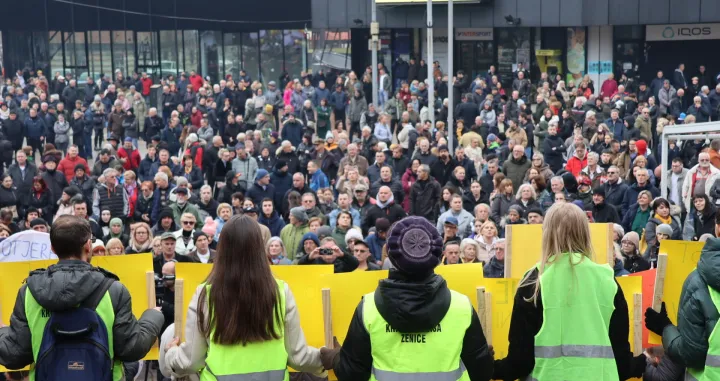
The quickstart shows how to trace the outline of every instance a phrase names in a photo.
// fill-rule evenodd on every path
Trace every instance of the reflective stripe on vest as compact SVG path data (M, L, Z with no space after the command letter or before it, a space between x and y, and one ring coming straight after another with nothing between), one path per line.
M692 381L713 381L720 380L720 329L717 328L720 323L716 323L716 324L708 339L708 351L706 357L704 369L699 369L687 368L685 375L685 380ZM719 292L708 285L708 290L713 304L718 311L720 311L720 292Z
M381 381L453 381L460 380L466 370L464 363L461 360L459 368L453 371L443 372L408 373L400 373L389 371L380 370L373 367L372 369L372 373L376 380Z
M559 254L550 258L539 280L543 312L543 324L535 339L535 365L527 380L540 381L587 381L589 373L596 381L618 381L619 377L608 333L617 289L613 271L609 266L596 264L591 259L580 254Z
M50 316L36 300L28 287L26 289L24 304L28 327L31 333L31 342L33 357L33 361L37 360L45 329ZM113 329L115 316L109 292L107 291L95 309L95 311L106 326L109 346L108 350L110 358L114 360L113 333ZM122 363L118 361L113 361L113 380L119 381L124 379L124 372ZM30 370L30 381L35 381L35 366L31 363Z
M280 313L279 319L275 319L274 328L280 337L267 341L233 345L226 345L216 344L212 340L208 340L207 356L205 360L205 367L200 373L200 380L206 381L288 381L287 362L288 356L284 343L285 301L285 283L280 280L276 280L278 292L277 296L276 307ZM211 290L210 285L205 285L206 295L208 301ZM214 328L210 333L211 338L214 334Z
M271 370L273 371L257 372L242 374L238 374L217 376L213 375L217 381L281 381L285 379L286 370ZM209 367L206 366L204 370L212 374L212 372Z
M375 292L363 296L363 322L371 341L371 353L373 359L371 381L446 381L469 380L466 369L460 358L465 333L471 322L473 307L467 297L454 291L450 290L451 301L447 312L438 325L427 332L401 332L393 327L382 317L375 303Z

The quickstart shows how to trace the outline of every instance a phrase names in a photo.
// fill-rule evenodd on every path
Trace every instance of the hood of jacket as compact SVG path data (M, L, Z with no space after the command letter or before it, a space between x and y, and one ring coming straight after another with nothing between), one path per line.
M702 250L700 260L698 261L697 268L698 273L707 284L717 290L720 289L720 272L717 270L720 269L720 239L716 238L711 238L706 243Z
M39 304L50 311L62 311L76 306L88 298L95 289L99 287L108 273L96 268L85 262L78 260L61 260L60 262L45 269L36 270L31 273L27 280L27 286Z
M444 317L449 308L451 296L445 280L441 276L434 274L421 281L410 281L397 271L391 270L388 278L380 281L379 285L375 293L375 302L379 312L392 328L402 332L428 332L437 326Z

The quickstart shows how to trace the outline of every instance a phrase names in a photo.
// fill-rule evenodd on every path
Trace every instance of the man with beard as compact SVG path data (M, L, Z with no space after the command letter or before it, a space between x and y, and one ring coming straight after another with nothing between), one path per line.
M430 177L430 166L423 164L417 169L417 181L411 186L410 193L410 215L419 216L424 217L433 222L437 220L438 214L437 205L441 197L441 186L435 180Z
M514 190L517 190L522 183L527 170L531 167L531 161L527 159L527 157L522 146L518 144L513 147L512 156L509 160L506 160L503 166L503 170L507 178L511 180Z
M50 193L53 210L56 210L58 201L62 195L63 189L69 186L66 178L63 173L57 171L57 163L56 158L52 155L46 155L43 159L43 163L45 166L46 171L40 175L45 182Z
M438 147L438 155L439 159L431 167L431 174L434 179L440 184L446 184L450 179L451 174L457 165L456 161L450 156L447 146L443 145Z
M111 214L111 218L119 218L124 221L129 212L128 196L123 186L117 185L117 177L118 173L115 169L109 168L104 171L103 175L105 182L100 184L95 190L93 196L93 214L97 216L101 216L101 211L105 210L109 210Z
M392 168L388 166L383 166L380 171L380 179L373 183L371 187L371 194L377 194L381 186L387 186L392 190L395 201L399 204L402 204L404 197L404 191L401 183L397 179L393 177L393 173Z

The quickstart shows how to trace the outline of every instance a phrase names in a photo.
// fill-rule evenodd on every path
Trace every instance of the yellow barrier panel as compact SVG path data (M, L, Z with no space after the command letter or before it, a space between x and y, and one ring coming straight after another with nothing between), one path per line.
M505 278L522 278L525 273L540 261L542 254L542 225L532 224L534 225L508 225L506 232L506 239L510 242L506 246L505 269ZM602 264L609 263L614 264L614 257L612 241L613 235L612 224L598 223L591 223L590 227L591 239L594 251L594 262Z
M635 310L634 295L638 294L642 295L642 277L633 277L625 276L616 278L616 279L622 290L623 294L628 306L630 327L629 336L629 341L632 351L637 352L638 348L636 348L635 339L635 330L636 326L635 317ZM639 342L639 353L642 353L642 341ZM641 320L639 324L642 324Z
M128 290L132 298L132 310L137 319L148 308L148 286L146 280L146 271L153 271L151 254L139 254L137 255L94 257L92 261L93 266L100 267L117 275ZM16 301L18 292L23 283L28 276L30 271L47 267L57 262L57 260L41 260L37 261L0 263L0 274L2 274L2 282L0 282L0 307L2 322L6 325L10 323L10 317ZM154 346L144 359L149 360L158 360L158 348ZM0 366L0 371L7 371L4 367Z
M300 320L309 345L319 348L325 344L322 320L322 310L321 281L322 277L333 273L333 265L309 265L307 266L271 266L274 276L286 282L289 286L295 298L300 316ZM182 313L182 333L184 336L184 323L189 304L198 286L205 281L212 268L212 264L184 263L176 263L176 279L183 279L183 306L176 306L176 313Z

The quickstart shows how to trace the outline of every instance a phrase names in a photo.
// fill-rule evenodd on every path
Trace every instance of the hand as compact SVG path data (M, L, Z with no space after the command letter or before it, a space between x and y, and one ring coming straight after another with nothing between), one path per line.
M492 357L494 358L495 354L494 348L491 344L490 346L489 344L488 349L491 356Z
M338 247L337 246L333 248L334 257L337 258L342 257L344 256L344 252Z
M316 258L320 257L319 248L316 248L310 253L309 258L311 260L318 259Z
M660 312L657 312L651 308L647 308L645 312L645 324L646 328L655 333L659 335L662 335L664 328L669 325L672 325L672 323L668 317L665 305L663 301Z
M162 312L162 307L158 306L156 307L154 307L153 310L155 310L159 312Z
M338 341L336 337L333 337L333 348L322 347L320 350L321 357L321 361L325 370L329 370L333 369L336 361L336 358L339 354L341 350L341 346Z
M171 341L165 346L165 350L168 351L170 348L175 347L179 345L179 338L175 337L174 337L172 341Z

